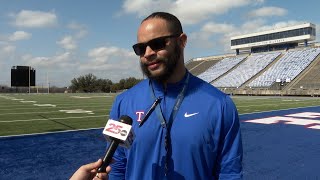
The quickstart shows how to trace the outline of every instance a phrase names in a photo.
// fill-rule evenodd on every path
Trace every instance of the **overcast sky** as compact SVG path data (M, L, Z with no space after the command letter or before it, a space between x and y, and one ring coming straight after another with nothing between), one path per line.
M246 33L250 33L307 22L313 23L320 27L319 0L300 1L296 0L165 0L123 0L5 0L1 0L0 11L0 85L10 85L10 73L11 67L16 65L31 66L36 69L37 86L45 86L48 78L50 85L63 86L69 86L72 79L89 73L95 74L98 78L106 78L116 82L123 78L131 77L142 78L139 66L139 59L132 50L132 46L136 41L136 32L141 20L152 12L157 11L166 11L174 14L181 20L185 32L188 36L188 42L185 52L185 62L192 58L231 53L230 46L230 37ZM317 41L319 41L320 28L317 28Z

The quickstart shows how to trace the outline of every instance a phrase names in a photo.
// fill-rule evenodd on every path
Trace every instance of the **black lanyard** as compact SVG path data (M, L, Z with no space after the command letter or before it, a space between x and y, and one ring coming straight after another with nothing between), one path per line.
M170 133L172 125L173 122L181 105L183 100L185 96L186 91L189 81L189 73L187 72L188 73L182 89L178 95L176 99L175 103L170 115L169 120L170 121L166 122L162 112L161 113L160 105L159 107L157 103L155 108L157 116L160 121L162 127L167 129L167 132L165 136L165 141L164 143L166 152L165 165L164 170L165 168L165 175L166 177L169 171L169 164L172 153L171 141L171 137ZM153 99L155 103L158 102L159 98L156 98L154 90L152 86L151 81L149 81L149 83L151 98Z
M170 121L166 122L164 117L161 111L160 106L156 106L156 108L155 108L158 119L159 119L162 126L162 127L167 128L168 131L170 131L172 124L175 118L180 107L185 96L186 89L189 82L189 74L187 71L187 76L182 89L178 95L176 99L175 103L170 115L169 120ZM149 81L149 84L151 97L155 102L157 99L155 95L154 89L153 89L151 81Z

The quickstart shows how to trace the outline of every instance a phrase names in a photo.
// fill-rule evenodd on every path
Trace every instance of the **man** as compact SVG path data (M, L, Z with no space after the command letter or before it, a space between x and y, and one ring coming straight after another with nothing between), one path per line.
M242 145L238 115L235 105L229 97L214 87L189 73L184 64L184 50L187 40L187 35L183 32L180 22L174 15L163 12L155 12L143 20L138 30L137 39L138 43L133 46L134 51L140 58L141 69L148 78L125 92L117 96L110 113L110 119L118 119L122 115L128 115L134 120L133 127L136 137L130 149L119 147L114 155L114 160L108 179L175 179L242 179ZM157 106L149 112L148 119L144 119L153 102ZM139 125L143 119L143 125Z

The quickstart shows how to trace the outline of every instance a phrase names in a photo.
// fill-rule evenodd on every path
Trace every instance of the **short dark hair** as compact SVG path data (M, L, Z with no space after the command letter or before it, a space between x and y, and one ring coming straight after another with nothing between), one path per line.
M167 22L169 26L169 31L174 34L182 34L183 32L182 26L180 21L177 17L172 14L165 12L155 12L153 13L144 19L141 23L149 19L155 18L159 18L164 20L167 21Z

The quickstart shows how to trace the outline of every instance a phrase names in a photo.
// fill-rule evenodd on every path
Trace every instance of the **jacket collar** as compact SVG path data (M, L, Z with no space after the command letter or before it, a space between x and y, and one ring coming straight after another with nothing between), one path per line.
M167 83L166 89L163 84L159 82L154 80L150 80L156 96L159 95L164 95L164 93L169 94L178 94L180 92L184 85L186 81L188 74L190 74L188 70L186 70L186 72L183 78L179 81L175 83Z

